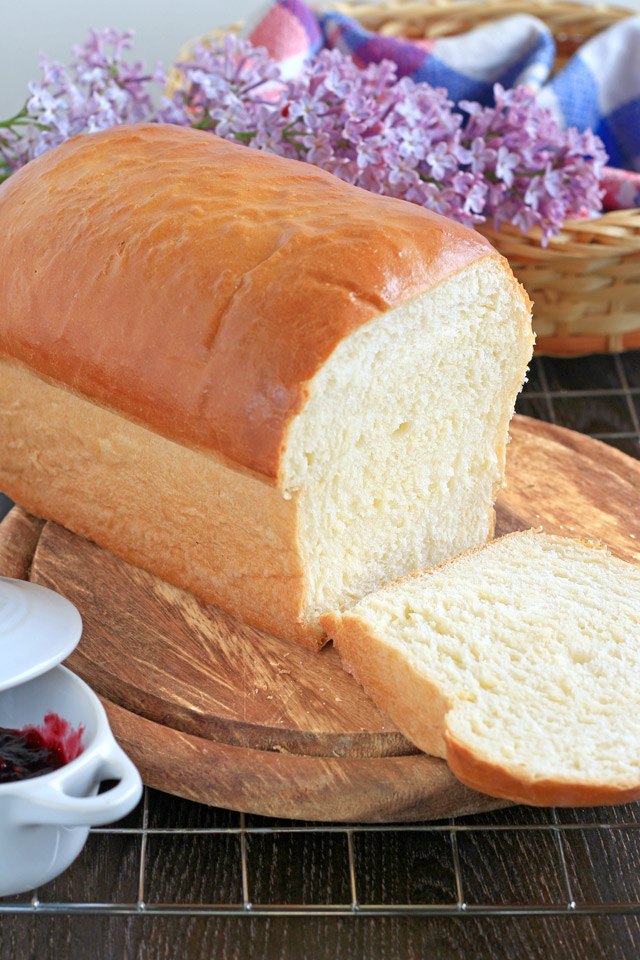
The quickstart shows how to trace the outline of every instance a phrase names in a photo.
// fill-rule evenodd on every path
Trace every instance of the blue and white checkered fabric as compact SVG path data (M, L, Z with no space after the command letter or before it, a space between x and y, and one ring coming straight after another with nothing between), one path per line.
M492 87L497 81L507 88L524 83L537 89L548 79L555 56L555 44L551 32L543 22L532 16L523 14L507 17L497 22L479 27L459 36L420 41L380 35L366 30L356 21L339 13L327 12L319 17L327 45L350 55L359 66L385 59L394 61L398 67L398 76L410 76L414 81L424 81L436 87L444 87L453 101L470 98L489 106L493 100Z
M603 140L613 166L640 171L640 16L626 18L585 43L560 73L549 81L555 55L555 42L547 26L535 17L523 14L508 17L457 36L425 41L410 40L371 33L355 21L338 13L328 12L319 16L326 44L351 55L359 66L389 58L397 63L399 75L446 88L452 100L469 99L491 105L493 84L499 82L505 89L522 83L539 92L539 103L551 109L565 126L576 126L581 132L590 126Z
M602 138L610 157L610 166L640 172L640 16L627 17L583 45L563 70L550 80L556 52L552 33L540 19L524 14L509 16L457 36L423 40L384 36L365 30L358 22L336 12L311 10L303 0L270 0L244 32L254 43L266 46L289 77L298 75L304 64L323 44L349 54L360 67L386 59L396 62L399 75L446 89L451 100L471 99L491 106L495 82L506 88L524 84L536 92L541 104L551 109L565 126L577 127L581 132L589 127ZM634 179L633 192L639 189Z
M582 46L563 70L546 85L539 95L539 102L552 110L565 126L577 126L581 131L589 127L604 141L611 166L640 171L640 15L623 20L599 34Z

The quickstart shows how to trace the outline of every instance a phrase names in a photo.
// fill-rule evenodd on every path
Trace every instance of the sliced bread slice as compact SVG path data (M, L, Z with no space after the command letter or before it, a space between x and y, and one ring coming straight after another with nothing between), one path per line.
M456 776L468 785L487 794L533 805L585 805L620 803L640 798L640 568L612 557L601 545L529 531L507 536L432 568L404 577L365 598L348 612L324 615L321 622L335 642L344 663L401 731L425 752L445 758Z

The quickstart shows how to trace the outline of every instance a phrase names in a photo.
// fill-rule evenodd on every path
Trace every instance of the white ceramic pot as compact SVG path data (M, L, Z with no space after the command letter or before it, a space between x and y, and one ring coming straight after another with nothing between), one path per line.
M142 788L140 774L113 738L103 706L88 685L63 666L58 666L27 682L0 692L0 726L20 729L27 725L42 725L46 713L54 712L69 722L73 728L84 725L83 751L78 757L55 771L29 779L8 783L0 783L0 896L25 892L45 883L57 876L76 858L85 844L90 826L110 823L128 814L140 799ZM117 780L118 784L103 793L96 794L102 780Z

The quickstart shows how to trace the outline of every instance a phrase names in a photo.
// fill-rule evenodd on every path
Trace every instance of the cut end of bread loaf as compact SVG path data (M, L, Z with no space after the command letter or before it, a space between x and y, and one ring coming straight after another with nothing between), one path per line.
M379 316L341 342L312 383L305 409L292 423L283 462L284 494L298 497L300 542L308 577L302 618L313 626L321 615L335 609L346 610L367 594L403 574L432 565L486 541L493 531L493 503L503 479L508 426L531 354L532 338L528 306L517 283L507 278L501 259L487 256L466 267L421 296Z
M530 531L509 536L429 570L405 577L363 600L347 614L321 618L340 653L365 688L405 734L423 750L446 758L454 774L467 785L490 795L533 805L585 805L621 803L640 798L640 568L616 559L596 545Z

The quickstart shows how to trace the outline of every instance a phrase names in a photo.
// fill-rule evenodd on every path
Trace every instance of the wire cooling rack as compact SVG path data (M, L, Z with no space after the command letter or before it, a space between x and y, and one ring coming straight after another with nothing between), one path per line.
M446 916L639 915L640 909L640 805L607 811L536 810L519 807L473 817L434 823L367 825L296 824L205 808L146 789L136 815L140 822L92 830L86 849L68 874L31 895L0 900L0 913L229 916ZM189 819L189 810L206 810L214 822L205 826L153 826L150 811L155 803ZM96 861L104 868L105 852L113 882L115 874L121 873L111 900L92 899L90 873L97 888L103 883ZM402 858L403 870L389 884L389 861L394 857ZM183 869L199 847L190 871ZM134 896L117 896L128 888ZM158 897L172 891L172 900Z
M636 458L640 458L640 350L622 354L601 356L596 355L570 360L541 357L535 358L531 366L529 378L515 408L518 412L576 430L613 445Z
M125 820L111 827L91 830L85 850L67 872L39 891L0 900L0 922L10 914L160 916L446 916L458 918L485 916L640 916L640 803L623 807L575 810L514 807L470 817L432 823L373 825L336 825L273 820L210 808L146 789L138 809ZM640 457L640 352L567 361L539 357L533 362L529 380L518 403L519 412L566 426L603 440L636 457Z

